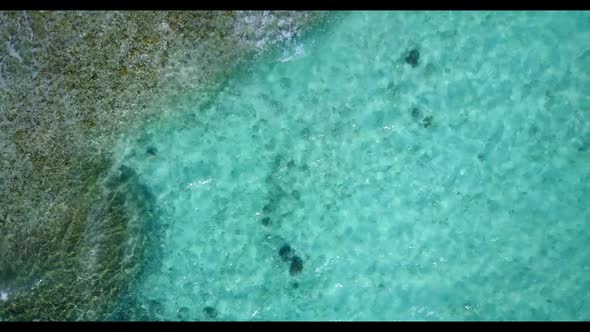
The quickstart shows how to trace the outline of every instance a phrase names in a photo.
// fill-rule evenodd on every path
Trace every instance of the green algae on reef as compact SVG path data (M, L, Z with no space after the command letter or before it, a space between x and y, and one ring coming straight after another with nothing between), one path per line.
M33 233L33 238L60 239L60 242L45 240L46 247L39 251L43 257L33 271L37 279L32 287L20 286L13 295L14 299L4 309L8 317L15 317L21 320L55 320L72 320L77 319L92 320L99 319L101 313L108 310L114 297L134 273L141 259L141 227L139 216L131 217L126 214L125 204L136 204L129 183L124 184L109 194L101 193L101 187L96 180L96 174L89 174L86 184L86 191L79 196L76 202L64 217L64 228L43 228L44 234ZM131 250L135 255L126 255Z
M99 320L113 318L126 319L113 305L140 271L142 254L154 239L146 236L143 227L154 227L145 218L156 216L146 200L149 196L133 176L121 178L120 169L112 166L110 151L116 139L131 126L150 117L157 117L159 110L152 106L159 97L181 94L208 95L235 68L273 43L301 33L321 17L323 13L305 12L0 12L0 62L0 253L0 289L3 293L0 320Z

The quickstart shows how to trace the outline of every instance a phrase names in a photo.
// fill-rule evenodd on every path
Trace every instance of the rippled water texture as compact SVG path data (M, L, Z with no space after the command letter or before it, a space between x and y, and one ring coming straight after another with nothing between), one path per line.
M145 262L150 267L134 287L135 304L148 312L141 319L176 320L590 320L590 226L590 186L590 14L585 12L334 12L331 23L288 48L278 48L251 68L230 79L224 89L205 106L190 106L190 97L166 105L170 117L148 124L122 142L117 153L125 156L120 163L133 170L153 197L160 221L158 250Z

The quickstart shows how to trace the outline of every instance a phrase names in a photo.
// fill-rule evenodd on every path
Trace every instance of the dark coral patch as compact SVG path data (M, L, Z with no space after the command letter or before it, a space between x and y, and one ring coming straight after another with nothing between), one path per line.
M422 121L424 128L428 128L432 125L433 117L434 116L426 116Z
M416 49L412 49L407 55L405 58L405 62L413 67L415 67L418 65L419 61L419 57L420 55L418 50Z
M271 223L271 219L269 217L265 217L261 219L261 222L263 226L269 226Z
M216 309L212 307L208 306L203 309L204 314L208 317L208 318L213 319L217 317L217 313L218 314Z
M146 148L146 154L149 156L155 156L157 153L157 149L155 147L151 146L150 146Z
M303 263L302 259L298 256L293 256L291 260L290 270L289 271L292 276L296 275L302 272L303 268Z
M282 259L283 261L287 261L292 258L293 252L293 251L291 247L287 244L284 244L279 250L279 255Z

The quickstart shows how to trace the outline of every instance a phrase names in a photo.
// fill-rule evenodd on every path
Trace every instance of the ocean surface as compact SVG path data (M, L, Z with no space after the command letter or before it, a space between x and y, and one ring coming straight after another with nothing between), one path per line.
M119 319L168 320L319 320L342 321L375 320L590 320L590 12L333 12L328 23L297 41L278 47L226 81L225 87L206 103L192 105L194 95L163 103L163 116L140 127L122 139L114 152L120 159L117 165L135 172L155 205L148 211L157 240L143 274L131 288L132 305L144 310L141 317L124 317Z

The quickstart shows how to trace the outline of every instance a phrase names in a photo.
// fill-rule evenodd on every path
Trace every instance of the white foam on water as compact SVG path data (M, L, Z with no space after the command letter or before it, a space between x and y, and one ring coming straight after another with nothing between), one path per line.
M9 300L9 292L4 290L0 291L0 301L1 301L5 302Z

